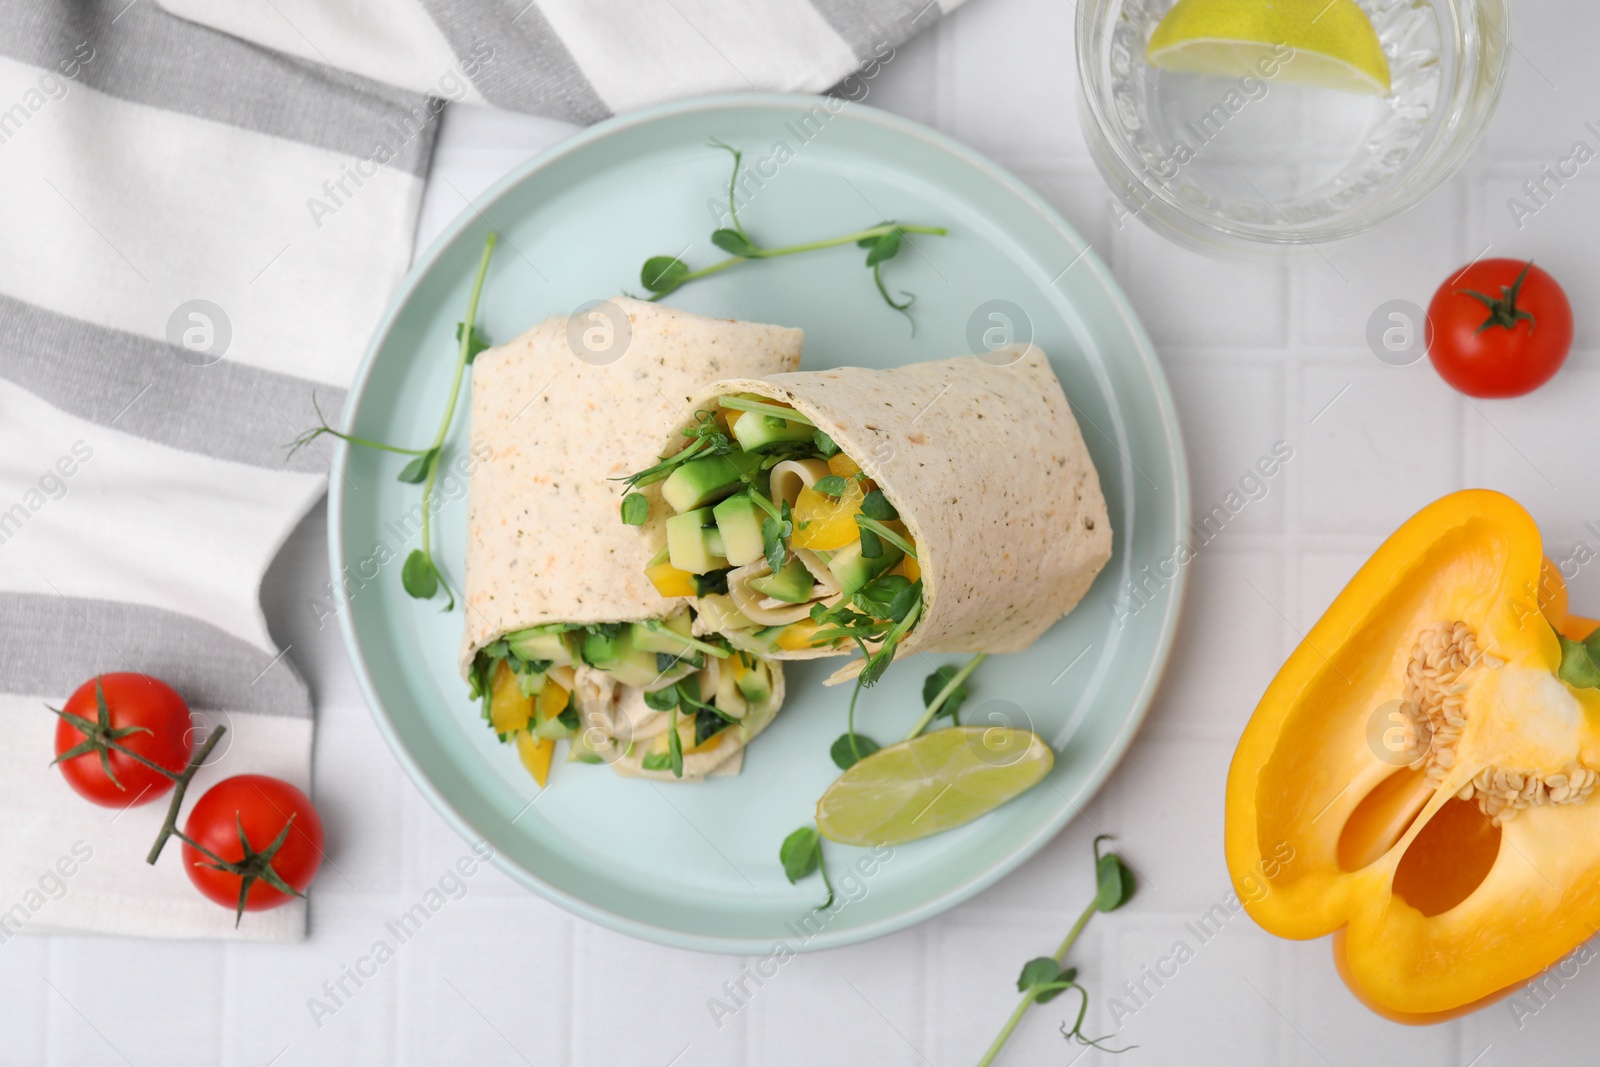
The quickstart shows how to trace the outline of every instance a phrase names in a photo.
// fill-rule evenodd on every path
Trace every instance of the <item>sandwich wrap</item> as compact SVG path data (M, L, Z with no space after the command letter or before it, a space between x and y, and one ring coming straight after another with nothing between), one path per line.
M883 370L851 367L722 379L694 393L686 410L713 408L719 397L749 393L791 406L829 436L881 488L915 543L923 588L923 612L897 649L897 657L923 652L1013 652L1026 648L1081 600L1111 555L1112 532L1099 480L1064 391L1040 348L1031 345ZM773 659L800 659L851 653L850 646L773 650ZM664 450L681 449L682 417L672 424ZM665 534L656 526L645 531L646 553L659 548ZM858 659L829 678L830 684L854 677L862 664ZM651 512L669 511L655 495Z
M515 339L480 353L473 364L470 428L472 454L481 458L470 480L464 578L465 632L459 658L463 677L469 678L477 652L509 633L549 624L607 624L661 619L682 605L684 599L661 597L644 573L650 554L645 541L618 520L623 483L614 481L654 454L659 426L680 416L685 399L718 377L786 372L798 367L803 331L772 325L709 318L648 302L616 296L581 315L551 317ZM624 698L601 673L580 666L576 691L580 711L608 710ZM774 668L774 697L781 699L781 673Z

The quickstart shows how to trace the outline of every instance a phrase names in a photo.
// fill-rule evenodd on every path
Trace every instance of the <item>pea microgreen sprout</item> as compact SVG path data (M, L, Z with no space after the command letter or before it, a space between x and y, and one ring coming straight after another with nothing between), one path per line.
M291 456L323 434L331 435L353 445L415 457L397 474L397 481L422 485L420 547L410 552L403 565L401 575L402 584L408 594L417 599L433 599L442 583L449 599L445 611L454 609L454 597L448 583L444 583L431 553L431 501L445 438L453 421L466 368L489 346L489 340L475 325L478 304L498 234L492 232L488 235L471 290L465 320L457 324L458 356L444 414L433 441L426 449L411 449L346 434L330 426L313 396L313 405L318 415L319 425L299 435L289 446Z
M1061 1028L1062 1035L1084 1046L1111 1053L1121 1053L1135 1046L1115 1050L1104 1046L1105 1037L1089 1039L1082 1032L1089 1002L1087 990L1076 982L1077 968L1063 966L1065 958L1095 912L1111 912L1121 907L1133 896L1136 887L1132 871L1116 852L1101 853L1101 842L1113 839L1104 833L1094 839L1093 847L1096 864L1096 893L1053 955L1032 959L1023 966L1016 984L1023 997L977 1066L990 1067L1030 1006L1036 1003L1045 1003L1071 988L1079 991L1081 1001L1074 1025L1069 1029L1063 1021Z
M784 841L780 849L780 859L789 882L794 884L814 871L820 871L827 891L827 899L822 903L813 909L821 912L832 906L835 896L824 862L820 834L814 825L806 825L791 833Z
M746 262L854 244L868 251L865 265L871 270L875 286L887 305L905 315L915 331L915 323L908 312L915 296L902 291L904 302L898 303L891 297L881 278L881 265L898 254L907 234L947 235L947 228L905 224L889 220L868 228L826 239L772 248L761 247L748 234L739 218L736 192L742 160L742 152L714 138L709 145L729 152L733 158L733 170L728 185L728 212L731 226L715 230L711 235L711 242L730 257L694 271L677 256L652 256L641 267L640 281L651 294L649 300L656 301L686 284L721 272ZM791 414L783 417L796 421Z

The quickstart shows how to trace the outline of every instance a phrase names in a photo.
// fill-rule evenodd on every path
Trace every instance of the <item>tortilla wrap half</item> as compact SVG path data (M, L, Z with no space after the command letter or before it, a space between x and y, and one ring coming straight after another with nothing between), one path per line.
M514 340L481 353L474 362L470 438L478 464L470 480L465 575L466 624L459 662L466 678L479 651L508 633L545 624L627 623L667 617L684 599L661 597L644 573L650 554L641 538L618 520L625 486L617 479L650 462L659 425L678 416L684 399L718 377L785 372L799 366L802 330L707 317L620 296L575 317L551 317ZM782 706L782 669L771 663L772 694L761 710L765 720L741 729L714 750L685 759L683 780L738 772L743 746ZM618 701L640 694L587 667L574 687L581 717L611 739ZM618 773L630 772L625 744L612 756Z
M659 442L659 426L680 417L684 400L718 378L790 372L799 365L803 331L779 326L709 318L647 302L617 296L608 302L625 313L630 334L622 354L612 362L586 361L569 342L569 318L553 316L504 345L483 351L474 361L470 435L473 455L482 457L470 480L465 575L466 626L459 664L465 678L477 651L509 632L549 623L632 622L664 617L683 601L660 596L643 573L652 551L636 531L618 521L624 485L616 480L649 463ZM580 329L607 329L594 310ZM664 517L654 513L645 528L659 531Z
M854 368L723 379L695 393L686 411L713 407L717 397L748 392L790 405L814 422L875 481L898 512L917 547L923 587L923 613L897 650L897 658L921 652L1013 652L1026 648L1080 601L1111 556L1112 531L1100 482L1065 394L1043 351L1032 345L884 370ZM771 651L776 660L850 654L849 647ZM673 422L665 451L681 450L686 417ZM643 535L647 554L662 545L665 531L652 527ZM829 684L852 678L861 670L859 659L830 677Z

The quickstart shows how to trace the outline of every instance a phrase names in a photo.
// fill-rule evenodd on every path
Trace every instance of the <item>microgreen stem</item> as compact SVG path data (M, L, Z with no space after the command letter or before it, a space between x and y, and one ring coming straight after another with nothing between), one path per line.
M732 396L719 398L718 405L726 409L752 412L773 416L795 424L815 427L815 422L794 409L784 407L778 404Z
M168 838L176 833L177 820L188 786L210 753L226 732L226 727L218 726L208 737L202 746L192 755L186 768L182 773L175 775L163 768L156 768L174 780L175 788L161 829L155 842L147 856L147 863L152 865L156 863Z
M487 238L470 294L468 308L462 329L458 356L446 409L430 449L434 453L424 485L422 498L421 547L425 555L431 556L430 539L430 501L439 463L439 454L456 410L465 369L469 362L476 314L490 259L499 235L492 230Z
M1013 1032L1030 1006L1046 987L1040 986L1029 990L1025 993L994 1041L979 1062L978 1067L990 1067L994 1060Z
M689 282L710 276L745 262L807 252L856 243L865 239L881 237L892 231L943 236L948 234L947 228L893 223L886 223L837 237L768 249L752 247L749 255L731 257L706 267L683 274L672 288L676 289ZM659 301L673 290L656 292L648 298L650 302Z
M917 551L914 544L883 523L858 512L854 518L859 528L870 530L884 540L889 542L913 559L917 558Z
M1098 899L1093 899L1080 916L1063 941L1054 955L1057 962L1062 964L1067 953L1075 942L1090 919L1097 910Z
M952 695L983 661L987 658L988 654L980 652L976 654L955 673L927 706L922 716L902 740L909 741L918 736L929 724ZM1063 954L1086 920L1086 916L1074 929L1068 940L1061 950Z

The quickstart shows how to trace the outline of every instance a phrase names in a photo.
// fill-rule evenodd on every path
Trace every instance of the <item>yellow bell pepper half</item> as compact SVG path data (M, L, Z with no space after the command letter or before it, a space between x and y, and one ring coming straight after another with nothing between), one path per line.
M1299 940L1333 934L1340 971L1359 999L1392 1019L1427 1023L1469 1009L1538 974L1600 929L1600 792L1600 689L1572 687L1558 675L1563 653L1553 625L1569 636L1594 629L1590 621L1568 616L1559 575L1545 562L1535 521L1514 500L1492 491L1468 490L1444 497L1408 520L1363 566L1283 666L1255 710L1235 753L1227 784L1225 847L1233 883L1251 916L1270 933Z

